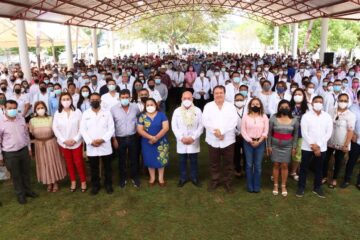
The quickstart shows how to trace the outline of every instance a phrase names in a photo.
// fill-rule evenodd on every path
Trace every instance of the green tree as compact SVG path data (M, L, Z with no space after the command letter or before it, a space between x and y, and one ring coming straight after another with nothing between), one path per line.
M328 42L328 48L333 51L340 49L345 49L350 50L358 46L359 46L360 36L360 22L330 19L329 25ZM298 46L303 46L300 50L315 52L320 48L321 19L317 19L312 22L308 21L302 22L299 25ZM273 26L261 24L257 24L257 35L263 45L273 45ZM287 52L290 46L290 36L291 34L289 25L282 25L279 29L279 46L283 47L283 51Z
M227 12L223 11L218 12L218 11L203 13L193 11L189 12L182 12L174 13L142 19L138 22L131 25L130 27L123 29L121 35L129 36L135 39L140 39L151 42L158 43L167 43L171 52L175 54L175 49L178 44L189 44L194 43L208 45L212 44L217 41L219 26Z

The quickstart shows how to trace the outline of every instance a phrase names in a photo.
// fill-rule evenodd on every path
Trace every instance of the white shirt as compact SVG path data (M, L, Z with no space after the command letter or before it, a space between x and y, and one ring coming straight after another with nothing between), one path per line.
M149 87L148 89L149 93L149 97L152 98L157 102L161 102L162 100L161 96L159 92L159 91L154 88L154 90L151 90Z
M257 95L257 96L261 101L264 107L265 114L272 115L274 112L273 107L275 100L276 102L276 96L274 95L278 95L276 93L272 92L268 95L264 94L261 92L260 91ZM275 114L277 110L276 108L275 112Z
M17 106L18 112L19 114L23 114L24 110L25 110L25 106L26 104L30 104L30 101L29 94L22 93L17 99L17 97L14 93L10 98L12 100L16 101L18 104L18 108ZM26 117L31 111L31 109L29 109L28 114L27 112Z
M33 96L32 102L32 106L34 107L36 102L41 101L43 101L46 105L46 106L49 111L49 93L47 92L44 94L43 94L40 92L38 93ZM75 104L74 106L76 106Z
M39 84L34 84L30 86L29 91L30 99L32 103L33 101L33 99L35 95L40 93Z
M182 106L175 109L172 117L171 126L177 141L177 153L182 154L200 153L200 137L203 131L202 117L202 113L200 109L194 106L187 110ZM189 145L182 144L181 139L185 137L190 137L195 141ZM189 127L185 122L186 115L190 115L193 114L193 122Z
M205 100L209 99L210 84L208 79L205 76L202 81L200 77L197 77L193 85L194 92L193 95L195 99L201 99L201 95L200 92L202 91L206 93L203 95Z
M239 83L239 88L236 88L233 83L230 83L225 86L226 91L225 96L225 100L231 103L234 103L234 98L237 93L239 93L240 84Z
M355 114L348 109L341 113L336 111L336 110L331 112L330 115L332 119L333 123L333 132L329 141L328 144L329 147L342 150L342 146L343 147L346 140L346 136L349 129L353 131L355 127L355 123L356 119ZM348 150L350 150L350 145L349 143Z
M116 91L114 96L112 96L109 91L108 93L104 94L101 98L101 106L102 110L106 111L110 111L110 109L118 103L119 103L119 93L117 92Z
M179 84L179 87L183 87L184 79L184 73L180 71L181 72L174 71L172 77L171 81L172 80L175 81L176 84ZM176 86L173 82L172 86L173 84L173 87L177 87Z
M83 138L86 144L87 154L89 156L106 156L112 154L111 138L115 132L113 119L111 113L108 111L104 111L101 109L96 113L90 108L83 113L80 125L80 131ZM91 143L96 139L101 139L105 141L98 147L92 146Z
M266 72L264 71L262 74L265 79L271 82L271 89L274 85L274 77L273 73L269 72L270 71Z
M120 89L120 90L127 89L130 91L130 95L132 92L133 84L131 83L126 83L120 82L118 85Z
M231 103L224 101L221 110L217 105L214 100L205 105L202 117L203 124L206 129L206 136L205 141L210 145L215 148L224 148L234 143L235 141L235 130L238 121L238 117L235 106ZM214 129L219 129L222 135L225 135L223 140L218 139L214 134Z
M269 114L272 115L276 113L277 113L278 106L279 102L283 99L290 101L291 99L291 94L287 92L285 92L284 95L285 96L281 99L279 95L279 94L276 93L272 94L272 98L271 96L268 108L269 106Z
M74 93L76 94L72 95L73 105L76 107L78 103L80 96L78 93Z
M82 140L80 132L80 124L82 115L81 110L77 109L74 111L71 110L69 116L64 110L60 113L61 112L57 111L56 112L53 119L53 129L54 133L57 138L57 141L60 146L67 149L74 149L78 148L81 144ZM72 139L77 142L71 147L66 146L63 142L70 139Z
M211 92L213 92L213 90L216 86L220 85L225 86L225 81L222 74L218 75L220 76L215 76L215 75L211 77L210 84Z
M332 134L333 129L333 125L332 120L330 116L327 112L321 111L321 115L317 115L312 109L303 115L301 122L301 131L303 140L301 149L307 151L311 151L311 144L317 144L320 148L321 152L325 152L327 149L327 143L330 138Z
M310 75L309 71L305 69L303 73L302 73L298 71L296 73L293 79L294 82L298 83L298 84L300 88L303 87L302 80L303 77L309 77Z

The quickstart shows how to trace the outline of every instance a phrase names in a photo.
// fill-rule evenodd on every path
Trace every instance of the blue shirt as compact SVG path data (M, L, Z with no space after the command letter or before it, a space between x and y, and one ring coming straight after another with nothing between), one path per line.
M360 144L360 108L359 104L354 104L350 107L350 111L354 113L356 118L355 127L354 131L357 137L357 144Z
M58 109L59 103L59 99L56 98L58 97L50 97L49 102L49 112L51 116L54 116L55 113Z

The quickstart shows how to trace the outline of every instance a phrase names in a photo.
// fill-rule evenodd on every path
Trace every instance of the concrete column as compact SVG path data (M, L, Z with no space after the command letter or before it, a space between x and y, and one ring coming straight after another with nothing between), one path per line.
M74 67L73 60L72 42L71 35L71 27L72 26L68 25L66 27L66 46L67 62L68 69L72 68Z
M92 41L93 53L93 57L94 63L95 65L96 61L98 61L98 54L97 41L96 28L92 28Z
M275 26L274 29L274 52L277 54L279 50L279 26Z
M322 18L321 21L321 34L320 51L319 56L320 62L323 62L324 60L324 54L327 50L327 40L328 32L329 22L329 18Z
M31 80L31 76L30 63L28 49L27 39L26 32L26 28L24 20L16 20L16 26L19 49L19 52L21 68L24 74L24 78L29 81Z
M292 57L295 59L297 59L297 55L298 39L298 23L293 23L292 27L293 29L292 46Z
M114 36L114 35L113 31L111 31L109 32L110 38L110 57L112 58L116 55L115 51Z

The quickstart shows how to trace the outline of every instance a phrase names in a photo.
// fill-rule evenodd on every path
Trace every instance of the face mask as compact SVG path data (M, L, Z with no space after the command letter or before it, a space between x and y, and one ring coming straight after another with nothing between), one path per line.
M147 108L146 106L146 111L149 113L154 113L156 110L157 109L153 106L148 106Z
M342 83L343 87L346 88L348 87L348 83Z
M151 90L154 90L154 85L148 85Z
M7 90L7 88L5 87L1 87L1 90L4 92L8 91Z
M283 87L278 87L276 88L277 92L281 94L285 92L285 88Z
M148 98L149 97L140 97L141 102L145 103Z
M328 82L323 82L322 86L323 84L323 87L326 87L328 84Z
M305 69L300 69L300 71L299 69L300 73L303 73Z
M272 87L268 85L264 85L263 87L264 91L269 91L271 88Z
M333 92L334 91L334 87L333 86L329 86L328 89L329 92Z
M12 118L16 117L18 112L17 109L9 109L11 110L6 110L7 116L11 118Z
M335 85L334 84L333 89L335 92L339 92L341 90L341 86L337 85Z
M247 91L243 90L238 92L245 97L247 97L248 93Z
M348 103L346 102L339 102L338 105L340 109L346 109L348 107Z
M246 69L245 72L247 74L251 73L250 72L250 70Z
M61 93L61 89L57 89L55 91L54 89L54 93L57 95L60 95Z
M139 89L140 91L143 87L139 85L140 86L135 86L135 90L139 91Z
M45 87L40 87L40 91L43 93L45 93L47 90L47 88Z
M71 104L71 101L67 100L63 101L61 101L62 106L65 108L69 108Z
M39 109L35 112L39 115L37 116L44 116L46 111L44 110L46 109Z
M225 68L221 68L221 71L224 72L227 70Z
M124 106L128 106L129 104L129 99L120 99L121 105Z
M235 106L238 108L240 108L244 106L245 105L245 101L235 101Z
M100 101L95 100L90 102L90 106L94 109L98 109L100 106Z
M39 80L37 79L33 81L35 82L33 83L38 84L39 82Z
M116 86L114 85L108 85L108 90L110 91L114 91L116 88Z
M84 98L88 98L89 94L89 92L88 92L84 91L86 92L81 92L81 94Z
M17 94L20 94L21 93L21 89L16 89L13 91Z
M283 73L285 74L283 75L287 75L288 73L288 71L286 69Z
M270 68L266 67L265 66L264 71L269 71L269 69Z
M53 74L54 79L55 78L59 76L57 74Z
M252 111L256 113L260 112L260 107L256 106L252 106L251 109Z
M67 78L71 78L73 76L71 75L67 75Z
M185 108L189 108L192 104L192 101L188 100L184 100L183 102L182 100L182 104Z
M289 115L290 113L290 109L286 108L281 108L280 110L279 108L279 113L282 115Z
M315 90L312 88L308 88L310 89L307 89L308 94L313 94Z
M295 95L294 98L295 103L301 103L303 100L303 96L299 95Z
M357 88L359 87L359 83L354 83L352 84L352 88L358 89Z
M280 71L278 72L280 76L281 75L283 74L283 71Z
M233 80L235 83L240 83L240 77L234 77Z
M349 77L350 75L351 77L355 75L355 72L354 71L350 71L349 73Z
M321 103L314 103L313 105L313 109L316 111L321 111L323 107L323 104Z
M5 99L0 99L0 105L4 105L6 101Z
M157 79L159 78L155 79L155 84L160 84L161 83L161 79Z
M215 72L215 74L214 72L215 76L219 76L220 74L220 72Z

